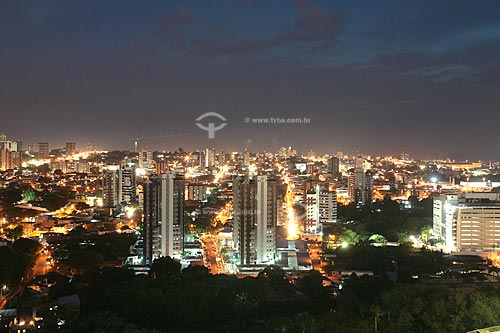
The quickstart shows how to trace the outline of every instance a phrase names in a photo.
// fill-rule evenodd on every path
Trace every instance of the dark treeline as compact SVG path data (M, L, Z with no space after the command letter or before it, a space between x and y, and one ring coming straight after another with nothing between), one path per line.
M30 239L20 238L15 241L11 247L5 246L0 246L0 284L9 286L10 287L15 286L23 276L28 276L31 271L36 259L36 252L41 248L38 242Z
M267 268L256 277L239 278L226 275L210 275L205 267L189 267L181 272L179 264L168 257L154 263L150 275L135 276L133 272L126 269L107 268L77 277L76 285L81 298L81 313L59 306L56 315L67 323L56 331L61 332L237 332L374 332L375 317L379 332L462 332L480 327L491 326L500 323L500 293L495 289L484 288L454 289L417 283L409 284L395 283L384 277L354 275L345 281L337 297L332 299L328 289L322 286L322 277L318 272L310 271L291 284L281 269L274 267ZM63 296L76 290L71 286L60 286L51 293L52 297ZM44 332L54 332L57 321L48 319L44 324Z

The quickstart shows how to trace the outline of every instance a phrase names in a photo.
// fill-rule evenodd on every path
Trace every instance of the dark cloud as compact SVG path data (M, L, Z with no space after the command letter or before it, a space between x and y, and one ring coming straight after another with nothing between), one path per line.
M269 49L296 43L306 44L312 48L326 48L332 46L341 32L344 22L344 17L343 13L327 11L309 0L297 0L295 4L297 10L302 16L291 25L284 28L283 32L272 34L268 37L260 39L249 39L225 38L224 34L203 32L191 38L187 38L186 30L191 26L201 22L184 7L178 7L174 13L163 18L159 23L159 31L163 34L168 45L177 50L183 50L192 54L205 55L228 54L251 54L260 50ZM223 30L227 31L232 29L224 28Z
M188 46L188 42L185 30L188 26L198 23L200 19L192 14L186 6L177 6L173 13L162 17L161 19L157 20L155 27L155 31L164 35L165 40L173 49L180 50L186 49Z
M469 44L437 51L430 51L402 50L391 52L379 53L372 58L360 64L353 66L362 71L380 71L398 76L406 76L427 81L458 83L477 85L499 85L500 71L500 37L483 40L477 40Z

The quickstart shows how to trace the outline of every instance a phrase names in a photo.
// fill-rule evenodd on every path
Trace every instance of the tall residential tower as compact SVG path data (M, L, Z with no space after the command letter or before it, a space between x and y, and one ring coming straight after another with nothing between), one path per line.
M234 227L233 233L234 243L239 255L241 265L248 265L270 263L274 263L276 250L276 229L278 217L278 186L277 181L269 179L267 176L256 176L251 179L248 175L243 177L236 177L233 182L233 205Z
M156 175L152 175L148 181L144 185L144 263L150 264L159 257L168 256L179 259L184 249L184 189L185 181L184 176L173 171L164 174Z

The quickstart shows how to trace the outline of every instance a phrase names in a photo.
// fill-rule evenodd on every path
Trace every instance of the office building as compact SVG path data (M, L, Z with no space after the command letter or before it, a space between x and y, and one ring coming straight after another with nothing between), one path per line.
M498 193L462 193L458 194L449 194L441 195L433 199L433 233L443 241L448 252L495 252L500 251L500 203Z
M233 217L234 221L233 238L233 242L240 259L240 265L269 264L274 263L276 251L276 230L278 215L278 182L270 179L266 176L256 176L252 178L246 176L233 178Z
M452 225L448 224L449 230L445 230L447 229L446 220L451 221L452 217L445 216L452 213L449 209L447 213L447 208L458 205L458 194L446 194L433 198L433 234L441 239L446 242L446 238L448 234L448 244L451 244Z
M183 175L171 171L164 174L158 175L154 174L144 183L144 218L143 222L144 234L144 262L149 265L156 259L163 256L169 256L179 260L184 248L184 206L185 202L184 193L185 180Z

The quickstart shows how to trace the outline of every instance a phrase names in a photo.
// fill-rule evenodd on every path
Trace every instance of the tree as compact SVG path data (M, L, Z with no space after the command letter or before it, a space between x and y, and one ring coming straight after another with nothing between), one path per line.
M20 224L13 229L9 230L8 234L7 232L7 237L13 240L17 240L21 238L23 236L24 232L23 228Z
M71 326L71 332L80 333L94 332L99 333L159 333L161 332L154 329L137 328L138 327L128 322L127 319L130 319L107 311L102 311L100 312L93 312L86 315L79 319L76 323Z
M379 234L375 234L371 236L370 235L369 240L370 242L376 244L384 245L387 244L387 239L383 236Z
M13 285L18 282L21 277L31 268L31 263L28 257L25 255L16 251L10 247L2 246L0 249L0 284L6 284Z
M179 261L175 260L168 256L166 257L161 257L155 260L151 266L151 270L150 271L153 276L158 277L170 275L176 275L180 274L181 265L180 265Z
M276 285L280 285L284 283L288 283L288 281L285 276L285 271L284 273L283 269L278 266L270 265L260 272L258 274L258 278L265 279L270 282L270 284L274 286Z
M310 270L303 275L297 282L297 284L300 290L311 297L311 300L316 301L324 301L329 299L329 294L327 289L323 285L323 278L322 274L318 271L314 270Z
M71 252L68 261L69 266L75 273L80 274L84 274L89 272L97 268L102 261L102 259L100 255L94 251L89 249L81 249L83 250L78 250Z
M66 205L67 201L67 199L63 197L56 193L48 192L44 192L46 193L43 193L42 201L42 205L49 211L55 211L61 208Z
M398 237L397 240L400 245L412 245L412 241L411 241L406 233L398 233Z
M306 312L302 313L299 313L294 319L294 323L299 332L305 333L306 332L318 332L319 328L318 326L319 326L316 320L313 316Z
M2 204L4 208L10 207L22 200L22 194L20 190L16 188L7 188L9 189L2 190L0 193L0 201Z
M190 265L188 267L182 270L183 277L184 276L189 276L199 281L206 280L210 275L207 268L204 266L194 265L196 266Z
M280 267L272 265L270 265L263 270L258 274L258 278L266 282L270 288L279 294L284 295L290 295L294 293L294 289L287 278L286 278L284 270Z
M28 202L35 201L37 198L35 191L31 188L29 188L22 192L22 197L25 202Z
M66 281L64 282L60 282L54 285L49 288L49 292L48 294L51 299L57 299L57 298L66 296L76 294L78 291L76 287L72 282Z
M70 237L81 237L88 234L87 229L85 229L82 225L78 225L69 232Z
M23 253L33 258L36 254L41 248L41 244L37 241L25 238L20 238L14 242L12 248L13 246L13 249L21 253Z
M84 210L89 209L90 207L87 203L83 202L78 202L75 207L76 207L76 209L81 211Z
M344 243L351 245L356 244L360 241L361 238L360 237L356 232L350 229L346 229L342 235L340 237L341 242Z
M267 323L270 328L271 328L272 332L281 333L292 332L294 327L294 324L292 320L288 318L284 317L274 317Z

